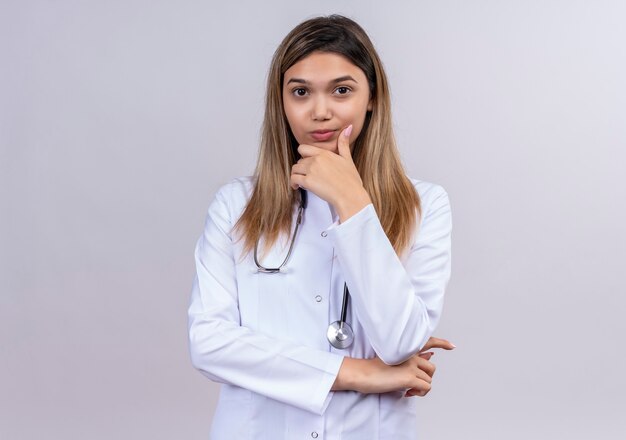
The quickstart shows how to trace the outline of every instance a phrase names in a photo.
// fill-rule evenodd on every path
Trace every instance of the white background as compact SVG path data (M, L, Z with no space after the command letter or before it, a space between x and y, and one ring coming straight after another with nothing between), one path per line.
M272 53L286 33L302 20L319 14L342 13L358 21L373 39L390 77L396 133L409 175L441 184L449 192L453 211L453 272L438 335L452 340L459 348L432 358L438 366L433 391L420 402L420 439L622 439L625 432L626 385L624 347L626 298L623 280L626 257L625 223L626 105L626 4L621 1L292 1L1 1L0 15L0 439L207 439L218 388L191 367L186 340L187 308L194 270L193 249L215 189L233 177L251 174L256 160L266 74Z

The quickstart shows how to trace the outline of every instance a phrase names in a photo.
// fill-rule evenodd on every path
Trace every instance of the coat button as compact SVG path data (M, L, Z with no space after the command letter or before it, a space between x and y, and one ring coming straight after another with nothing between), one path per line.
M318 303L322 301L322 297L319 295L318 294L315 298L315 299Z
M327 236L327 232L326 231L322 231L321 234L322 237L326 237Z
M318 438L318 433L314 431L314 432L311 433L311 437L314 438Z

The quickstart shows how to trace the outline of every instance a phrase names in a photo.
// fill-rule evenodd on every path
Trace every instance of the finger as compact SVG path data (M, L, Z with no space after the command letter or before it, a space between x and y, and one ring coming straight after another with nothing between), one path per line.
M352 132L353 127L352 124L345 128L340 134L337 139L337 149L339 155L348 159L352 160L349 144L350 140L350 136Z
M307 175L307 168L306 164L300 162L293 165L291 170L291 174Z
M417 366L421 371L425 372L428 376L432 377L434 375L436 368L435 364L427 360L420 357L417 357Z
M431 337L422 348L420 351L420 353L424 352L433 348L440 348L444 349L449 350L456 348L456 346L447 340L433 337Z
M423 396L427 394L431 390L432 386L430 383L425 382L418 379L412 384L411 388L409 388L405 394L412 396Z
M418 356L424 359L429 360L434 354L434 352L427 352L425 353L419 353Z
M303 159L304 158L314 156L321 154L326 151L325 149L306 144L303 144L299 145L297 150Z
M408 392L405 393L405 397L412 397L416 396L423 397L431 390L422 390L413 388L406 391Z
M300 187L304 189L307 189L305 182L306 176L298 174L294 174L292 173L290 177L290 184L291 188L295 190L299 188Z
M422 390L418 390L414 388L407 390L405 394L405 397L411 397L418 396L422 395L423 391Z
M416 369L414 374L416 378L424 382L428 383L432 383L432 377L425 371L421 369Z

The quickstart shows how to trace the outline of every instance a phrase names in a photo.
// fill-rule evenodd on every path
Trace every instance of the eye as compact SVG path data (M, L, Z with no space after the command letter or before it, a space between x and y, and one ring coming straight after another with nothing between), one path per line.
M300 87L292 90L292 94L293 94L296 96L301 97L306 96L307 92L308 91L304 88Z
M351 90L349 87L345 86L339 86L335 91L340 95L344 95L348 94Z

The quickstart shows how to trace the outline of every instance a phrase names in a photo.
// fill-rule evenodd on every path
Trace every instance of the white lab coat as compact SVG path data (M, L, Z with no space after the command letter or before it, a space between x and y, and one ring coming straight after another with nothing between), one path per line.
M330 391L344 357L372 358L376 355L388 364L398 364L417 352L432 334L439 320L451 267L451 214L447 192L439 185L411 179L421 198L423 213L418 233L409 252L401 261L393 250L371 203L341 225L330 204L308 191L308 204L285 274L258 274L251 253L242 259L242 240L237 242L230 230L243 211L252 189L252 177L236 178L219 189L209 207L203 232L195 248L196 273L188 312L190 353L194 367L211 380L222 383L218 405L213 420L210 438L214 440L351 439L416 439L416 397L405 398L402 393L366 394L350 391ZM356 337L353 345L345 350L334 349L326 339L328 324L339 319L344 281L348 284L351 298L347 321L353 328ZM266 267L278 267L286 255L288 240L284 237L260 262Z

